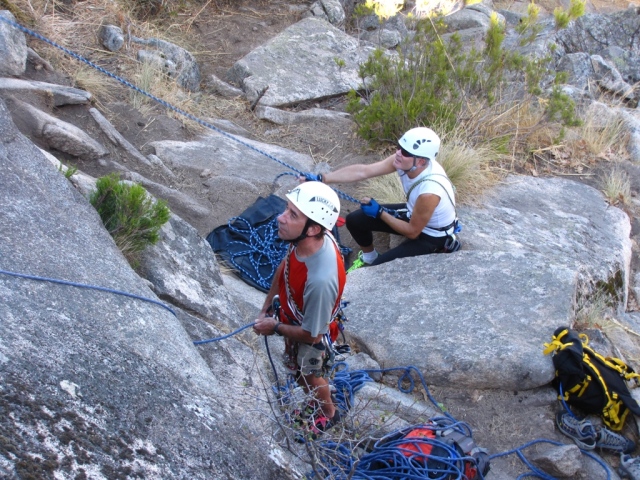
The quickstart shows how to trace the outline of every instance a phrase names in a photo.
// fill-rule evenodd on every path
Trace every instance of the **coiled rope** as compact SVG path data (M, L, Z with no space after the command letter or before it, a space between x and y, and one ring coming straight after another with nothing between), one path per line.
M278 266L286 253L288 244L280 239L277 234L277 221L275 217L269 222L263 225L255 227L242 217L233 217L228 222L229 230L249 239L246 243L238 240L231 241L228 245L236 244L246 246L244 250L232 252L228 249L229 260L236 269L264 289L268 289L271 285L271 280ZM253 272L243 266L236 260L241 257L248 258L253 268ZM262 273L263 267L268 267L267 274Z

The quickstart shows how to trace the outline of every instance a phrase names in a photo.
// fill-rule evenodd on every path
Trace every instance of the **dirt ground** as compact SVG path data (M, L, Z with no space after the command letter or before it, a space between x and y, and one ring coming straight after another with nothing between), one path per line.
M173 23L190 24L188 35L201 69L204 89L200 96L204 97L208 94L207 79L212 73L223 80L227 71L236 61L298 20L312 2L303 0L248 0L226 1L221 0L199 4L200 10L179 11L176 15L167 16L157 15L167 32ZM549 391L544 389L536 392L463 392L440 388L431 392L457 418L470 424L476 434L477 443L494 453L507 451L537 439L543 438L569 443L553 426L555 403L549 403ZM248 104L242 100L221 101L214 112L217 117L227 119L248 130L259 140L278 144L299 152L309 154L318 162L327 162L334 168L353 163L381 158L381 152L372 151L352 132L337 132L330 128L318 128L309 126L279 127L260 121L249 111ZM128 140L146 154L148 142L162 139L185 140L195 137L201 132L181 119L169 117L156 107L143 112L135 110L120 90L119 101L101 101L100 110ZM191 195L205 197L200 178L191 178L184 176L171 186ZM516 454L495 461L514 478L525 470ZM77 162L69 157L68 161L92 176L107 175L109 169L95 162ZM606 1L590 0L591 10L599 12L628 7L627 0ZM57 112L62 119L74 119L73 124L86 115L86 125L92 124L84 108L72 107ZM50 75L30 66L26 76L38 80L51 81ZM318 105L324 108L344 110L344 99L333 99ZM164 184L167 179L157 178L157 172L137 169L141 174ZM73 78L59 78L60 83L73 84ZM109 64L108 54L95 57ZM613 465L618 465L614 456L606 459ZM501 2L507 8L516 2ZM528 453L543 446L536 446L524 453ZM344 189L348 193L355 195L354 190ZM551 2L547 8L553 10Z

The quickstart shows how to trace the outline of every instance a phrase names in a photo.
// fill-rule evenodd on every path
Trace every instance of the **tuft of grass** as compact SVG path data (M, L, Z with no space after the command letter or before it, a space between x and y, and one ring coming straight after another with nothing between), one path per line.
M155 87L160 80L162 73L157 71L151 63L147 62L142 62L137 65L136 73L134 74L136 79L136 86L142 90L151 93L155 90ZM143 113L149 113L151 100L144 95L132 89L131 94L131 100L132 104L135 108Z
M107 103L115 101L116 95L114 92L114 87L111 80L102 73L91 67L85 66L83 63L72 75L74 87L90 92L95 100L101 103Z
M78 168L74 166L72 166L64 165L61 161L58 167L58 171L62 173L65 177L67 179L69 179L78 172Z
M443 142L437 159L443 167L456 189L456 201L460 203L472 203L495 183L497 176L490 171L489 167L496 162L498 155L491 144L472 145L465 142L462 136L452 137L448 135L443 138Z
M579 329L592 328L599 328L604 324L607 314L611 310L610 303L610 296L602 289L598 289L591 295L581 297L578 301L575 322L575 328Z
M606 156L607 153L615 149L624 143L626 132L623 121L618 117L612 118L605 123L604 126L591 115L587 115L583 123L579 128L580 135L588 149L591 153L597 157Z
M118 174L113 174L99 178L96 183L96 190L90 197L90 202L98 212L106 228L112 236L116 244L128 260L135 266L137 255L147 247L156 243L159 239L159 229L170 219L170 211L165 201L161 200L155 201L141 185L121 182Z
M375 198L380 204L391 203L399 203L406 202L406 198L400 181L397 175L395 174L386 175L369 179L362 183L357 190L360 197L368 197Z
M631 183L628 174L624 171L614 167L600 177L600 187L610 205L616 205L629 206L631 202Z

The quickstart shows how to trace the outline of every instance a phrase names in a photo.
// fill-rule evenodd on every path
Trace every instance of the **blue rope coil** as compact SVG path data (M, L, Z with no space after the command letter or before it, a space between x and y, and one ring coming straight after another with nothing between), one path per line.
M234 252L228 251L232 265L255 283L266 289L271 286L271 281L276 270L286 253L288 244L279 239L277 232L278 227L276 218L265 224L255 228L244 217L234 217L228 221L229 230L249 239L247 242L236 240L229 242L229 246L234 244L241 245L247 249ZM253 268L253 272L243 267L237 260L241 258L248 258ZM264 267L268 268L267 273L263 274Z

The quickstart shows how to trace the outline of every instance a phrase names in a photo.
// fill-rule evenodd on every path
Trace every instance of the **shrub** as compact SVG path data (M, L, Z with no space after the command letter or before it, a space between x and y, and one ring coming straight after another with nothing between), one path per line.
M523 46L533 41L543 28L538 22L540 8L533 1L528 7L527 14L516 27L515 29L521 37L520 45Z
M529 58L516 51L504 48L505 26L496 15L492 15L483 51L464 50L459 36L454 34L444 41L442 22L429 18L417 21L415 34L410 43L401 45L395 58L379 50L361 65L359 72L364 88L361 92L349 92L347 110L353 115L360 136L372 144L394 143L407 129L422 125L438 125L441 136L453 130L455 125L471 114L470 105L484 104L484 108L503 102L509 103L516 99L538 106L548 119L571 127L579 124L575 114L575 103L558 87L561 77L555 77L556 85L552 88L542 89L554 81L551 68L552 56ZM518 31L524 44L534 41L541 28L537 23L538 9L531 5L526 20ZM579 0L572 0L571 16L579 14ZM511 139L497 132L504 149ZM545 97L538 101L537 96Z
M556 7L553 12L556 26L557 29L567 28L569 22L584 15L585 11L585 6L586 0L571 0L570 5L568 10L565 10L561 7Z
M156 243L159 239L159 229L169 220L170 211L165 201L161 200L154 201L143 187L137 184L131 184L120 181L118 174L112 174L107 176L99 178L96 183L96 190L90 197L90 201L99 214L106 228L112 236L116 244L127 258L134 263L136 255L148 246Z
M404 4L404 0L365 0L364 4L357 12L361 14L365 12L373 12L379 17L381 21L392 17L402 10Z
M461 107L460 92L457 82L459 78L474 73L469 64L470 59L463 55L459 37L454 35L447 48L438 38L438 25L422 20L417 26L415 46L407 47L406 51L401 51L397 58L388 56L381 50L377 50L360 68L359 72L364 84L370 87L361 95L354 91L349 92L347 110L354 115L359 135L373 143L389 141L394 143L401 133L414 126L434 124L437 120L450 128L454 125L456 116Z

